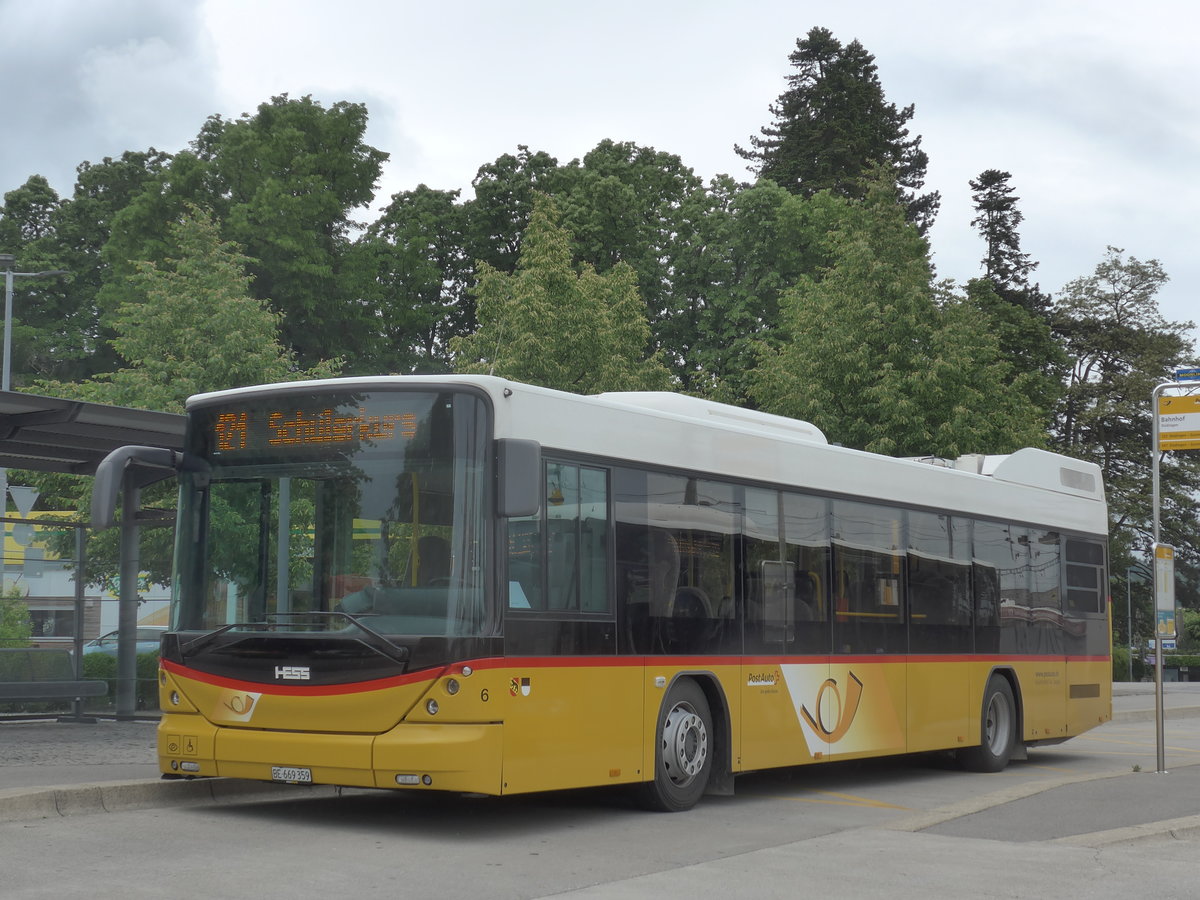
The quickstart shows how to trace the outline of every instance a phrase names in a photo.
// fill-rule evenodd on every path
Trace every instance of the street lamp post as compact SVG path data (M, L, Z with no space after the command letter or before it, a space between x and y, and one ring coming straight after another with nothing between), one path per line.
M13 289L14 277L43 277L71 274L66 270L48 270L36 272L17 272L12 270L16 258L10 254L0 254L0 266L4 271L5 290L4 309L4 328L2 370L0 374L0 391L7 392L11 389L11 361ZM0 466L0 509L7 516L8 491L7 469ZM7 534L7 523L2 531Z
M17 272L12 270L15 258L12 254L0 254L0 267L3 267L5 275L4 337L3 348L2 378L0 378L0 390L7 391L11 390L11 359L13 284L15 277L44 277L71 274L66 270L47 270L36 272Z

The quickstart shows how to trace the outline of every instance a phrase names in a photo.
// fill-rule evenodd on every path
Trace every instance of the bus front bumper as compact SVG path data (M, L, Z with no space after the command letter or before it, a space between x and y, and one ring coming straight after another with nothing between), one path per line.
M216 727L199 715L169 715L164 715L158 729L158 753L161 772L173 775L212 776L371 788L440 790L498 795L503 793L502 766L503 732L501 723L455 724L402 723L382 735L268 731L237 727Z

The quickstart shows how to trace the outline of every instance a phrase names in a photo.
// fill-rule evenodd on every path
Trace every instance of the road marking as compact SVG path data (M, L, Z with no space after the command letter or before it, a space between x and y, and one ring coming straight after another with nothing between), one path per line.
M813 791L809 792L823 796L818 797L799 797L791 798L803 802L856 807L863 807L912 811L912 808L869 799L854 795L828 791Z

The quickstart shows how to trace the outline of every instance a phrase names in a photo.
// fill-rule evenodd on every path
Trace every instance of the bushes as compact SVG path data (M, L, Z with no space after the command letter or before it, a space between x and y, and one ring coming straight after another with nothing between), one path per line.
M88 710L93 712L110 711L115 709L117 688L117 658L113 655L102 653L84 654L82 677L86 679L100 679L108 682L107 696L90 699L87 703ZM157 679L158 659L157 653L144 653L137 656L135 673L136 681L136 710L158 711Z
M107 682L107 692L104 696L84 698L84 710L90 713L101 714L114 712L116 708L117 674L117 661L115 656L101 653L83 655L81 677L86 680L96 679ZM155 652L137 655L135 675L136 681L135 710L150 713L158 713L157 679L158 675L158 656ZM37 701L13 701L0 704L0 715L52 715L69 711L72 707L71 700L41 700ZM61 673L56 675L43 675L34 677L63 677Z
M1112 677L1114 682L1125 682L1130 681L1130 652L1128 647L1114 646L1112 653ZM1132 670L1132 681L1139 682L1147 675L1147 668L1140 656L1134 656Z
M1166 652L1163 657L1164 670L1177 670L1179 681L1193 680L1193 673L1200 673L1200 655L1171 652ZM1114 645L1112 655L1112 674L1114 682L1129 682L1129 648ZM1154 655L1151 651L1146 657L1140 654L1134 655L1132 669L1133 681L1154 680Z

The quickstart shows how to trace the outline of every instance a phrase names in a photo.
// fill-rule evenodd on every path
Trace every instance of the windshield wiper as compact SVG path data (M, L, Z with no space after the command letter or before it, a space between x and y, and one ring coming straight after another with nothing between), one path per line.
M364 624L360 619L366 616L355 616L342 611L330 612L305 611L288 613L273 613L270 618L274 620L299 617L320 618L344 618L367 636L365 643L380 654L398 663L407 663L411 655L408 647L396 644L382 634ZM266 622L243 622L231 623L204 634L180 646L180 655L184 658L208 646L223 634L235 629L243 629L260 632L278 630L287 623L276 621Z
M278 613L274 614L274 618L294 616L336 617L345 619L366 634L370 640L366 642L382 655L400 663L408 663L410 656L410 650L407 646L398 645L382 634L364 624L361 619L368 616L356 616L343 611L332 612L312 612Z
M263 626L259 623L230 623L200 636L179 647L180 656L185 659L189 655L202 649L212 643L218 636L236 628L249 628L261 630Z

